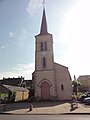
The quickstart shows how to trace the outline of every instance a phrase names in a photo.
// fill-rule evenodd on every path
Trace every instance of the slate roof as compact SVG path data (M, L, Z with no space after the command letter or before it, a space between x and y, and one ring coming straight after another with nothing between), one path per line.
M90 79L90 75L83 75L79 76L77 80L86 80Z
M10 90L11 91L28 91L29 93L29 90L27 88L14 86L8 85L3 84L3 86Z
M0 84L10 85L15 86L19 86L23 83L24 79L23 77L13 78L15 77L11 78L2 78L4 79L0 80Z

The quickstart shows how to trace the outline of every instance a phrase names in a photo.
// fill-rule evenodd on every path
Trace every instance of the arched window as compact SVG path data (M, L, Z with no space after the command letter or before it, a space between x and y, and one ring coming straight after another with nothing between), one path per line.
M46 59L47 58L43 57L43 65L44 69L46 66Z
M47 42L44 42L45 52L47 49Z
M43 51L43 42L41 42L41 51Z
M61 90L64 90L64 87L62 83L61 86Z
M41 51L46 51L47 49L47 42L41 42Z

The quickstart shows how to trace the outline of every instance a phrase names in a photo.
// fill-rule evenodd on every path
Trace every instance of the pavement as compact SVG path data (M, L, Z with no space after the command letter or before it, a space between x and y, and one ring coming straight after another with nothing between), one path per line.
M68 102L33 102L32 105L33 106L31 112L30 109L30 103L28 102L19 102L15 103L10 103L6 104L5 110L0 112L0 114L24 114L39 115L46 115L51 114L49 115L54 114L54 115L57 114L55 115L64 114L90 114L90 106L87 106L83 104L78 103L78 108L76 108L73 110L71 110L71 104Z

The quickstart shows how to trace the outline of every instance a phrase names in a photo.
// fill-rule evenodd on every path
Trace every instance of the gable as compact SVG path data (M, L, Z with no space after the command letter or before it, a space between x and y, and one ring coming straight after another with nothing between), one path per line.
M56 69L67 70L69 68L67 67L62 65L54 62L54 68Z
M68 70L68 67L61 65L57 63L54 63L54 67L56 72L57 75L58 73L58 76L63 76L63 78L66 78L68 77L71 81L72 80L71 77L71 76ZM66 76L66 77L65 77L65 76Z

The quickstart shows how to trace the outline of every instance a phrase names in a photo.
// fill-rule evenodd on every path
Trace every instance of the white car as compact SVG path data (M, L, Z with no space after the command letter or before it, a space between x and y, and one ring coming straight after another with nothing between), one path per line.
M88 98L84 98L84 104L88 104L89 106L90 102L90 97L86 97Z

